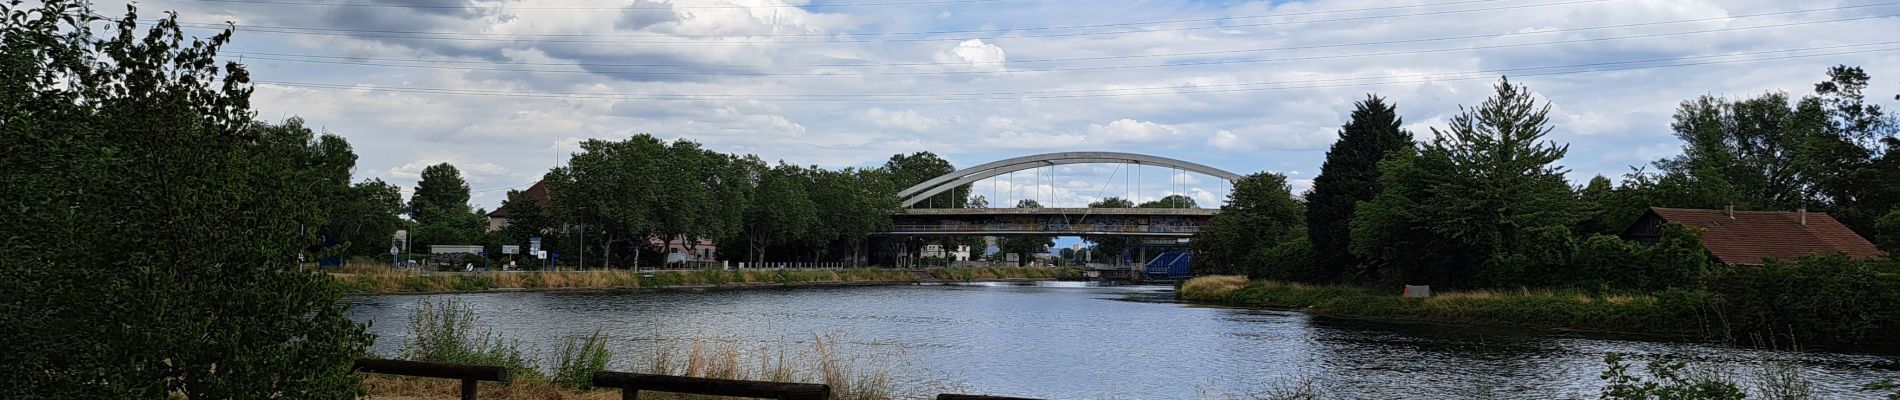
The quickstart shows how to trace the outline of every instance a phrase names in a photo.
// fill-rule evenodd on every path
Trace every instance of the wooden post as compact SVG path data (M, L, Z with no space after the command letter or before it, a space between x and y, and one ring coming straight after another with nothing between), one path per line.
M463 400L476 400L477 396L477 380L473 379L461 379L461 389L460 398Z

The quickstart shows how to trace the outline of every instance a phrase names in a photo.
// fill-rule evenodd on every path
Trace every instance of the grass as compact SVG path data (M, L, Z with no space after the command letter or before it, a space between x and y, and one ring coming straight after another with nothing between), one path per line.
M726 379L819 383L830 385L835 400L879 400L900 397L891 373L904 355L901 347L880 344L856 345L839 334L818 334L807 341L754 345L726 338L654 338L634 372ZM590 385L594 372L603 371L614 357L604 330L564 338L546 372L520 349L519 343L482 328L473 309L463 303L422 301L410 317L410 334L403 340L399 357L406 360L507 367L511 383L481 383L478 389L481 398L512 399L619 399L617 390L597 390ZM363 381L365 393L377 398L453 398L460 389L455 380L366 374ZM689 396L680 398L705 399L712 398Z
M1582 292L1532 289L1442 292L1425 299L1401 299L1397 291L1381 292L1356 286L1314 285L1268 281L1249 282L1238 276L1200 277L1185 283L1179 293L1181 299L1301 310L1309 313L1328 316L1516 326L1692 337L1705 335L1718 325L1707 312L1713 301L1707 293L1674 291L1650 295L1599 295Z
M630 270L501 272L478 274L425 274L410 270L400 270L372 264L344 268L331 274L346 293L426 293L471 292L500 289L516 290L533 289L601 289L768 285L828 284L839 283L914 283L930 281L963 281L1025 279L1075 279L1081 276L1080 269L1070 269L1000 267L905 270L866 268L835 270L782 270L756 269L728 271L716 269L649 271L635 272Z

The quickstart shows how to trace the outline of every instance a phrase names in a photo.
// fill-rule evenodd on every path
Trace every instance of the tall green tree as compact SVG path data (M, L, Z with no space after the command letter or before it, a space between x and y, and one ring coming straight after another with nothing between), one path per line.
M1196 275L1225 274L1245 274L1258 269L1262 260L1254 256L1264 250L1273 248L1304 233L1303 220L1304 206L1294 198L1284 175L1263 172L1249 175L1236 182L1221 210L1191 241L1195 255L1193 266ZM1282 279L1305 279L1292 276L1259 277Z
M1338 132L1339 139L1331 146L1310 192L1305 196L1307 211L1305 218L1308 238L1316 255L1315 263L1321 279L1331 281L1346 279L1351 266L1357 263L1350 251L1350 220L1358 203L1372 200L1380 191L1378 164L1389 153L1411 150L1413 135L1401 128L1402 122L1394 106L1378 96L1368 95L1366 100L1357 102L1349 120Z
M434 207L449 209L469 207L470 189L457 168L446 162L424 167L416 187L408 203L408 211L413 219L422 214L425 208Z
M823 204L817 210L817 221L814 248L823 248L832 243L842 243L850 252L850 258L854 263L861 259L863 247L872 234L889 231L892 223L890 214L898 210L895 189L882 171L848 168L837 171L829 171L818 169L811 171L813 178L809 194L814 205Z
M901 190L955 171L955 167L948 161L931 152L915 152L908 155L900 154L894 155L884 164L883 169L887 171L893 184ZM968 199L971 194L970 185L964 185L931 197L912 206L912 208L946 208L959 207L968 204Z
M415 223L415 228L411 235L419 249L425 249L430 245L459 245L482 244L487 224L485 216L476 212L469 204L470 189L457 168L447 162L425 167L408 206L411 218Z
M661 223L653 217L664 209L661 176L677 172L663 166L669 146L651 135L641 134L621 141L591 140L581 143L579 152L572 155L566 164L550 171L544 179L550 196L550 214L563 229L562 237L585 241L582 251L591 256L594 265L630 266L638 256L627 257L645 245L646 239L653 237ZM581 256L574 253L563 258Z
M551 234L557 227L553 218L539 200L520 190L509 190L499 208L506 211L506 222L499 232L504 244L520 246L525 252L530 246L531 238L542 237L544 250L554 248Z
M297 267L297 254L318 241L311 228L326 224L322 195L311 183L335 178L333 173L301 162L313 152L308 138L279 136L252 120L250 78L243 66L216 59L233 32L228 28L203 40L182 34L175 13L143 28L133 6L119 19L98 18L83 1L0 3L0 167L1 234L0 291L0 339L8 348L0 360L0 380L9 398L92 399L357 398L359 385L350 365L371 342L363 326L350 320L331 277Z
M755 263L765 261L766 249L771 246L801 242L807 238L818 223L818 205L812 201L808 191L810 180L805 169L797 166L782 163L777 166L761 171L757 191L759 201L753 202L747 211L746 230L747 240L753 251Z
M1192 198L1183 195L1173 194L1162 198L1140 204L1135 208L1198 208L1195 202Z
M1551 129L1547 120L1548 104L1540 105L1526 88L1501 79L1493 96L1474 108L1468 108L1451 119L1446 129L1433 128L1435 138L1414 154L1399 153L1380 163L1382 192L1356 210L1352 223L1352 253L1377 270L1388 283L1426 284L1444 287L1496 287L1523 284L1538 273L1531 266L1557 264L1533 258L1545 251L1539 238L1563 238L1584 214L1563 174L1566 170L1556 165L1568 148L1543 139Z
M1053 236L1043 236L1019 235L1000 238L998 245L999 251L1005 254L1018 254L1018 266L1026 265L1036 254L1045 254L1053 244ZM1021 199L1017 203L1015 208L1044 208L1040 203L1032 199Z

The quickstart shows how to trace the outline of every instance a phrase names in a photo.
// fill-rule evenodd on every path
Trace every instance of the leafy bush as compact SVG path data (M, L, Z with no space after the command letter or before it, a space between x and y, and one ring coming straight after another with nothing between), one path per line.
M1900 277L1876 272L1872 262L1854 261L1838 254L1813 256L1794 262L1771 262L1765 265L1737 267L1711 279L1709 289L1721 296L1721 313L1726 316L1730 332L1736 339L1766 341L1772 344L1811 343L1861 343L1870 339L1893 340L1891 336L1878 333L1900 331Z
M524 356L517 342L500 337L491 330L479 327L473 310L463 303L452 300L440 303L425 301L421 302L418 309L411 314L409 335L401 345L401 358L406 360L432 362L497 366L507 368L514 379L541 379L541 375L530 358Z
M592 388L592 377L594 373L605 370L609 361L613 356L613 352L606 348L606 337L601 330L597 329L588 335L566 337L555 358L556 365L553 371L553 381L560 386L576 390L588 390Z
M348 187L347 145L335 137L320 138L293 122L275 126L251 120L249 74L240 64L219 62L217 52L232 38L230 29L200 40L182 33L176 15L161 16L148 27L130 6L122 19L106 20L80 0L0 2L0 160L0 253L0 272L0 341L7 348L0 364L0 397L55 399L252 398L353 399L360 388L350 366L372 340L361 325L348 319L333 278L297 268L298 252L320 241L301 228L325 225L318 188Z
M1610 384L1604 388L1601 394L1601 399L1632 400L1689 400L1740 400L1746 398L1745 394L1732 378L1712 369L1694 366L1682 361L1662 360L1650 361L1646 367L1649 380L1629 372L1630 365L1622 362L1622 355L1610 352L1604 359L1609 368L1600 376Z

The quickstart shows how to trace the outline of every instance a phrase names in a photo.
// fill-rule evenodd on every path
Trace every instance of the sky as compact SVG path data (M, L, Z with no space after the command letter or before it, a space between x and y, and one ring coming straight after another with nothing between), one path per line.
M356 176L411 188L426 165L449 161L466 174L476 206L493 209L510 188L525 188L588 139L620 140L639 133L698 142L713 150L829 168L878 166L892 154L931 151L962 167L1028 154L1067 151L1124 151L1193 161L1240 174L1269 171L1287 175L1296 193L1307 189L1354 103L1373 93L1395 103L1408 129L1424 140L1462 107L1481 103L1502 74L1550 104L1551 140L1570 145L1562 164L1576 183L1595 175L1617 176L1680 150L1668 126L1677 103L1703 95L1738 97L1778 91L1805 95L1833 64L1863 65L1875 80L1868 95L1891 106L1900 76L1900 2L1858 1L1549 0L1093 1L983 0L151 0L137 2L144 20L174 9L190 34L208 36L227 21L238 31L221 56L246 65L257 83L252 102L262 120L302 117L308 126L349 139L359 157ZM1080 206L1106 195L1150 199L1185 192L1204 206L1218 205L1230 186L1211 176L1113 164L1084 164L977 183L975 191L997 205L1033 197L1050 206ZM95 2L101 13L114 14L124 2Z

